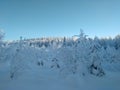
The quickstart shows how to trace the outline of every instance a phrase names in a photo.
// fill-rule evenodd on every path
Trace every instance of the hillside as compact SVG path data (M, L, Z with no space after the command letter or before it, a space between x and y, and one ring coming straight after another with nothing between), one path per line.
M0 41L0 90L53 90L120 90L120 85L119 87L120 79L120 37L119 35L112 39L113 38L108 38L100 39L96 37L94 39L88 38L85 34L81 32L77 37L77 38L78 39L62 37L64 38L45 38L31 39L27 39L25 40L21 39L17 41L8 42Z

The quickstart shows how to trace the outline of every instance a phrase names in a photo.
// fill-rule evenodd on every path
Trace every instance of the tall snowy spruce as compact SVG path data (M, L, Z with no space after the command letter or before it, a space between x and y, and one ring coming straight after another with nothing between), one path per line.
M90 73L96 76L99 76L100 77L105 75L105 73L101 64L102 64L102 60L101 53L100 52L102 47L99 43L99 39L96 37L95 37L91 44L89 45L91 45L90 48L90 56L91 62L89 67L88 68Z
M105 75L105 74L102 68L101 63L102 61L100 60L100 56L98 55L97 54L101 48L101 47L98 42L98 41L97 37L95 40L93 40L89 38L86 37L88 36L84 34L82 30L81 31L79 36L78 34L78 38L76 42L75 49L74 48L75 52L75 57L77 61L77 64L81 64L77 66L80 67L77 69L81 68L83 68L78 71L79 72L80 72L84 75L88 74L89 73L96 76L101 76Z

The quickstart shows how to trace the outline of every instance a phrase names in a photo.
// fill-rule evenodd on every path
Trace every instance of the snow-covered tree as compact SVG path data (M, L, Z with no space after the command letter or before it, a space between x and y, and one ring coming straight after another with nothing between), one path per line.
M71 47L72 48L68 47L63 47L59 48L58 52L56 56L56 57L58 60L59 61L63 63L60 63L59 67L60 66L61 67L60 70L63 75L68 74L66 75L71 74L75 74L76 73L76 69L77 65L76 67L76 61L74 55L73 48Z
M118 49L120 48L120 35L117 35L114 40L115 42L115 48Z
M110 67L114 67L112 65L117 63L118 65L120 62L120 40L119 36L113 39L110 38L100 39L97 37L96 37L93 39L87 37L81 29L81 31L79 35L75 35L77 36L77 40L73 40L72 38L45 38L29 39L23 40L25 39L21 39L17 41L14 41L10 43L5 47L2 47L3 41L2 43L3 36L4 38L4 33L0 33L0 44L1 42L0 49L0 61L4 60L8 60L10 63L10 77L13 78L18 76L23 73L24 73L25 70L36 68L36 67L40 69L46 68L54 71L58 71L61 73L66 75L71 74L73 75L78 74L84 76L91 74L95 76L104 76L106 73L106 67L104 67L108 64L110 64Z
M105 73L101 65L101 59L97 53L98 52L93 52L95 53L92 53L91 57L92 61L89 67L88 68L90 73L93 75L101 77L101 76L105 75Z

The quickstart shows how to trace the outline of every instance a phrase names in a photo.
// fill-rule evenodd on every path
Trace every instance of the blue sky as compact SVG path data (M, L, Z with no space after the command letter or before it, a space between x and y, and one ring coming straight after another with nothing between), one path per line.
M99 37L112 36L112 37L120 33L120 0L0 0L0 29L2 29L6 32L5 40L12 40L19 39L20 36L23 36L25 38L47 37L48 36L72 36L79 33L80 28L82 28L86 34L90 37L94 37L95 35Z

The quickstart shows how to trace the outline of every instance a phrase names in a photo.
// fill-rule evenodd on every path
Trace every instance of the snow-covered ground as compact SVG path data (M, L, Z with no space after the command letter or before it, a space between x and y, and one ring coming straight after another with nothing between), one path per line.
M64 38L56 38L52 39L48 38L43 38L35 40L26 40L14 41L10 43L6 42L0 42L0 90L120 90L120 40L120 36L115 39L100 39L96 38L94 39L86 38L85 34L81 33L78 38L77 40L68 39Z
M26 70L25 72L19 75L19 76L12 79L10 77L9 68L10 70L8 63L3 63L1 64L0 65L0 90L120 90L120 72L111 72L109 71L105 73L107 73L106 76L102 77L96 77L91 75L89 76L80 76L76 74L77 75L68 75L66 76L62 75L58 72L52 69L43 68L37 67L35 67L35 69Z

